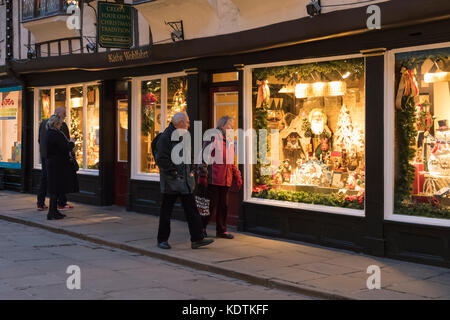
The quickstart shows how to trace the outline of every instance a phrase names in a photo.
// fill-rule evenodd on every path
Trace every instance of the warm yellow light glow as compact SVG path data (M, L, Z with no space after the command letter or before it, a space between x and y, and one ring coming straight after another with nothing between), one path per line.
M326 95L329 96L341 96L345 94L346 90L346 83L342 81L333 81L328 83Z
M295 92L295 88L292 86L284 86L277 92L282 93L293 93Z
M310 85L311 84L305 83L297 83L295 87L295 94L296 98L306 98L309 96L308 93Z
M313 83L312 88L313 86L313 96L316 97L320 97L324 96L324 91L326 84L327 83L321 82L315 82L317 83Z
M83 106L83 98L71 98L71 107L74 108L78 108Z
M424 75L424 79L425 83L444 82L450 81L450 72L439 72L435 73L427 73Z
M343 80L344 79L348 78L351 74L352 73L348 71L343 75L342 76Z

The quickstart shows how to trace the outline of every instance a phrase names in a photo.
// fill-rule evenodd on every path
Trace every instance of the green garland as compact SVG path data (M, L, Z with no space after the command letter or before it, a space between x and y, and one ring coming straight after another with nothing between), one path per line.
M325 79L331 80L332 79L339 79L347 72L351 72L349 79L353 80L358 79L364 76L364 60L360 58L355 59L348 59L332 61L321 62L271 67L259 68L253 70L253 76L254 80L265 80L272 76L279 80L286 81L287 79L288 84L294 84L303 81L317 81ZM314 78L319 75L321 79Z
M267 103L263 103L260 108L255 108L253 114L254 115L253 120L253 128L260 130L265 128L268 133L268 111L269 107ZM254 183L257 185L264 185L271 184L272 179L270 175L262 175L260 170L268 165L263 165L258 157L257 162L253 167Z
M415 168L411 163L416 153L415 149L413 148L417 134L417 131L415 127L416 118L415 117L415 108L414 97L410 95L402 97L402 108L397 110L396 117L398 160L398 172L395 186L395 208L399 207L404 201L410 200L413 188L413 184L415 177Z
M251 197L259 198L277 200L293 202L304 203L337 207L356 209L364 210L364 198L363 196L351 198L342 194L333 193L329 194L324 194L312 192L300 191L291 191L267 189L260 192L253 192Z

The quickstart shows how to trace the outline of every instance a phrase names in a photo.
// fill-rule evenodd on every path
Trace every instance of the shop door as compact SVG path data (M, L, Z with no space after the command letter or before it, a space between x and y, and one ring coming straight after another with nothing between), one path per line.
M235 130L238 126L238 118L239 92L237 87L225 87L221 88L216 88L212 89L212 120L211 127L217 127L217 123L220 118L224 116L231 116L234 120ZM234 191L230 189L227 196L228 211L227 218L227 225L237 225L239 214L240 198L239 191ZM237 157L236 159L235 158L237 164Z
M121 206L126 206L126 201L128 182L128 111L128 99L118 99L116 105L116 116L117 120L116 129L116 143L117 149L115 165L115 204Z

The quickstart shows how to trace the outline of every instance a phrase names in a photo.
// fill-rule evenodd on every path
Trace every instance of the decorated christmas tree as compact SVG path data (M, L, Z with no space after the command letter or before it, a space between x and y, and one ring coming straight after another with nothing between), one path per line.
M336 131L335 136L335 141L334 145L335 147L335 151L342 151L342 149L350 150L352 146L353 140L353 135L354 131L349 111L345 104L343 104L340 110Z

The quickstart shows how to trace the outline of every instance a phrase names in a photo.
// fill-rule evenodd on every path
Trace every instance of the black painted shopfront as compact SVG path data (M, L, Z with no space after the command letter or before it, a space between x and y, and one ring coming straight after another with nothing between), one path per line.
M386 137L386 88L387 56L390 50L429 45L450 48L450 7L446 1L441 1L444 10L430 10L420 13L411 7L398 18L395 3L382 4L390 10L383 19L392 23L388 28L370 32L364 27L365 21L347 21L349 16L362 13L360 8L329 14L328 19L301 19L268 27L243 32L238 35L228 35L144 48L136 59L119 68L114 62L108 62L108 53L97 54L80 61L75 70L61 70L72 64L71 57L44 58L24 64L11 64L24 85L23 121L22 170L13 173L0 169L6 181L12 181L6 188L24 192L37 193L40 171L35 167L34 140L34 112L37 89L95 83L99 90L98 174L79 174L80 194L70 195L70 200L104 206L116 204L118 144L116 139L119 125L126 130L126 164L121 167L127 175L125 205L128 210L158 215L160 194L158 179L140 179L139 169L135 175L132 168L136 155L132 145L142 127L134 120L141 111L142 85L155 80L164 81L171 74L182 75L187 86L185 95L188 113L191 120L199 120L211 127L213 117L212 94L218 88L238 93L236 103L239 129L253 123L246 98L252 103L252 85L246 77L255 69L270 63L285 66L308 63L319 59L324 62L353 58L361 60L363 65L364 103L364 189L363 207L358 214L343 214L331 211L310 210L312 205L302 207L297 203L285 201L281 204L255 200L251 175L252 167L240 166L243 176L248 176L245 187L238 196L242 200L236 224L239 230L280 238L293 239L338 248L342 248L370 254L450 267L450 226L386 219L386 181L392 178L386 174L386 141L394 141L394 136ZM119 121L118 100L127 102L128 112L127 123ZM220 73L237 73L236 79L214 82L213 75ZM339 21L336 34L326 39L333 21ZM182 219L183 215L178 210L174 217ZM102 71L82 71L102 67ZM359 30L343 35L344 30ZM141 87L133 87L137 82Z

